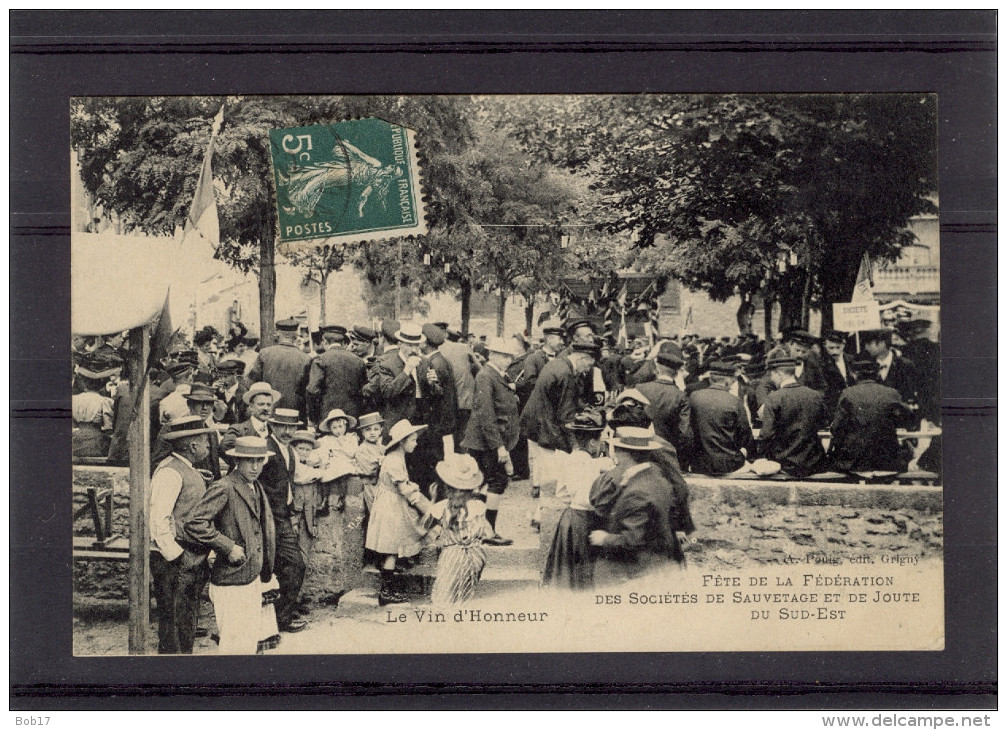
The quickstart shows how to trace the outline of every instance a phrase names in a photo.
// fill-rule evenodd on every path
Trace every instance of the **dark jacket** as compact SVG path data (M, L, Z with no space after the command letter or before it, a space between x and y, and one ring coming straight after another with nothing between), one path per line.
M275 389L281 393L281 399L273 405L283 408L292 408L298 411L302 420L306 417L306 405L305 394L311 357L295 346L281 343L262 349L247 376L248 383L267 382Z
M917 374L918 398L920 409L920 415L934 423L939 423L941 419L940 408L940 375L941 371L940 352L940 345L928 339L922 338L907 343L902 349L903 357L913 364Z
M693 392L689 397L694 444L691 464L693 471L708 474L724 474L739 469L745 462L745 457L740 450L751 446L752 434L747 415L740 399L718 385L711 386Z
M288 501L292 493L293 468L297 460L297 455L291 446L281 444L271 433L267 441L267 449L275 453L267 461L258 480L265 491L274 519L280 520L289 518L290 512ZM288 458L286 463L281 452L286 448ZM288 470L287 461L291 465Z
M320 423L332 409L338 408L356 419L361 413L364 387L367 381L365 362L358 356L339 346L335 346L314 358L310 365L308 383L306 390L309 416L313 422Z
M221 456L227 464L233 464L233 459L226 456L226 451L233 449L236 441L240 437L252 436L259 437L250 418L239 423L233 424L226 431L221 438L219 447ZM269 432L268 423L266 427Z
M609 535L599 548L595 571L596 580L601 584L624 581L642 576L651 570L685 558L670 523L674 498L672 488L654 464L646 463L632 466L623 473L620 482L621 489L605 519L603 528Z
M844 390L840 396L835 416L830 428L831 433L830 454L833 469L844 472L882 470L900 471L906 467L906 460L901 456L896 429L907 422L910 416L897 391L872 379L861 379L854 385Z
M830 419L834 414L841 392L853 384L856 380L853 368L853 357L844 352L842 356L845 364L846 376L844 377L833 359L827 356L822 358L823 366L822 370L826 385L824 393L824 406Z
M904 403L919 403L919 374L913 363L907 359L898 355L894 355L890 366L884 379L879 378L879 382L898 391Z
M540 446L549 449L557 449L569 452L572 447L570 436L564 427L565 423L572 421L576 413L578 405L578 380L571 362L566 356L559 355L542 368L534 389L521 415L521 429L524 434Z
M544 349L539 348L530 352L522 358L515 360L508 369L508 374L513 380L521 408L525 406L530 398L542 370L555 357L550 355Z
M475 380L475 392L472 411L461 446L466 449L477 451L496 451L502 444L509 452L516 446L519 436L519 401L513 384L488 363L478 373Z
M815 390L824 392L827 384L824 373L822 359L820 355L814 350L809 349L803 359L804 368L798 380L800 384Z
M672 444L675 448L681 462L692 449L692 433L690 405L687 397L670 378L660 377L656 380L642 383L636 387L651 403L645 410L652 420L656 434Z
M421 438L440 440L444 436L455 432L458 416L458 397L453 372L448 362L441 353L434 351L418 365L416 373L420 386L421 397L416 405L418 424L425 424L429 427L421 434ZM433 384L429 382L428 373L431 369L437 374L437 381Z
M416 384L412 375L406 373L404 369L405 364L397 349L382 355L374 364L370 371L369 378L365 393L374 400L376 406L385 420L383 431L386 436L393 425L404 418L414 422L417 413Z
M762 410L762 424L759 441L763 456L779 462L784 470L794 476L802 477L824 470L825 454L817 431L827 426L828 420L822 393L794 381L769 394Z
M246 484L235 472L211 484L202 498L185 516L184 531L189 540L215 550L217 555L209 579L216 585L247 585L258 578L264 582L268 581L273 572L275 555L275 529L268 501L259 482ZM241 564L232 564L227 556L235 544L242 545L247 557Z

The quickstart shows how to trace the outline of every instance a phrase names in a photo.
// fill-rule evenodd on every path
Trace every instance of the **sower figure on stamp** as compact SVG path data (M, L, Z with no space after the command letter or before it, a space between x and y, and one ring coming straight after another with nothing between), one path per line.
M215 551L217 556L210 574L210 597L213 604L220 639L219 650L221 654L255 654L263 640L275 634L275 617L270 628L265 626L264 615L272 617L271 611L264 612L264 595L272 578L275 555L274 521L266 494L257 480L267 459L276 454L268 450L266 441L257 437L240 437L226 454L236 466L229 474L211 485L202 498L185 516L185 532L190 540Z
M162 437L169 446L169 455L160 462L151 479L149 504L151 547L150 565L158 616L158 654L191 654L198 622L200 598L209 577L208 548L188 537L183 529L185 516L203 497L207 489L205 479L193 466L207 458L209 450L207 438L211 431L197 414L171 421L162 431Z
M486 544L497 546L510 545L513 541L500 535L495 529L501 499L513 470L510 453L519 438L519 420L518 399L514 385L506 374L507 366L515 355L513 341L493 336L487 344L488 362L476 376L473 409L462 445L475 459L486 481L486 518L492 530L485 540Z

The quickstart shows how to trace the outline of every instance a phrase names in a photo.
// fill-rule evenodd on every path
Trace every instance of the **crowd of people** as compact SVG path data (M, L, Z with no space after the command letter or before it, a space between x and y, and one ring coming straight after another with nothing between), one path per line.
M431 537L441 549L431 598L436 604L462 602L473 597L490 548L512 544L497 528L501 499L511 482L528 479L534 500L553 489L563 506L541 574L544 585L582 590L680 567L685 559L679 536L693 531L685 474L803 478L816 474L904 470L909 460L896 429L939 423L938 346L922 337L926 322L857 333L861 353L848 355L849 335L831 331L819 339L802 330L788 330L770 344L750 335L716 340L693 335L616 347L600 338L588 319L546 324L535 347L524 333L508 338L468 338L445 323L323 326L317 342L301 334L297 319L276 322L277 343L260 347L241 325L225 339L208 327L174 348L152 375L150 525L161 653L192 652L201 592L209 582L222 652L249 653L275 645L281 632L302 631L310 610L300 594L320 524L347 509L348 497L360 497L362 516L346 524L361 534L360 547L380 574L379 605L406 601L398 580ZM120 370L127 355L122 335L74 341L73 455L124 461L130 387ZM537 530L542 524L542 506L527 516ZM934 449L921 464L939 465L939 449ZM823 448L819 430L831 431L829 451ZM338 592L323 599L338 605Z

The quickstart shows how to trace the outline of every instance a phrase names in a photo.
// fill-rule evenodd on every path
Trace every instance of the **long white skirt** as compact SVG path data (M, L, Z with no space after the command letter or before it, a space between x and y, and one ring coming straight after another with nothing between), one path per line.
M213 606L220 639L218 652L222 654L256 655L260 640L272 639L279 634L275 616L275 610L272 604L263 606L263 593L273 587L271 583L263 583L258 579L248 584L236 586L221 586L210 583L209 593Z

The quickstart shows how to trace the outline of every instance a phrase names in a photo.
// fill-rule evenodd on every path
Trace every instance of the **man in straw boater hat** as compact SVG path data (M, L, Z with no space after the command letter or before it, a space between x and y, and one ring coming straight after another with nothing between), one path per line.
M207 435L208 453L202 460L193 463L196 468L208 471L214 480L221 478L220 461L220 440L213 426L212 409L217 400L216 394L210 386L200 383L193 383L184 397L188 407L188 416L198 416L209 430ZM172 453L173 445L165 436L169 425L164 425L159 432L152 449L151 462L152 471L157 468L158 464Z
M310 366L307 393L309 416L312 422L319 423L326 414L335 409L340 409L355 418L361 414L363 389L367 381L365 361L346 348L348 340L346 327L338 325L326 325L321 331L326 348L325 352L313 358Z
M557 466L556 451L570 452L572 446L571 437L563 425L573 419L578 409L579 382L578 376L591 371L600 354L600 347L595 343L576 342L571 345L568 353L558 355L543 368L530 397L521 414L521 428L528 438L533 494L539 496L542 488L555 483ZM539 529L541 522L541 508L536 498L536 507L533 511L531 522L534 528Z
M747 451L751 448L752 434L749 418L741 399L729 392L730 383L735 377L735 365L716 360L709 368L709 387L693 391L689 397L692 428L696 440L691 461L693 471L704 474L721 475L735 471L745 465Z
M266 441L272 454L262 469L258 479L267 496L274 521L276 559L274 571L280 587L280 595L275 604L277 622L281 631L294 632L303 630L307 623L298 617L298 600L306 569L301 550L297 531L292 523L293 491L293 479L298 457L291 444L294 434L303 424L296 409L276 408L268 419L269 425L269 434Z
M488 362L476 376L472 413L461 445L472 455L485 477L487 491L486 518L494 533L484 540L487 545L510 545L513 541L496 533L496 524L500 502L513 470L510 452L516 446L520 433L519 400L513 383L506 374L507 367L516 355L515 342L511 339L492 337L487 343Z
M615 584L665 570L684 562L684 556L672 523L672 516L675 505L675 493L659 465L653 462L650 454L666 447L662 440L646 428L618 427L612 440L613 456L620 470L617 494L602 528L589 533L589 542L597 551L594 573L595 585Z
M387 350L376 362L370 372L365 394L373 398L385 421L385 436L393 424L401 420L415 420L417 413L417 400L420 395L420 388L417 378L416 371L421 362L419 347L425 340L420 325L406 322L392 337L397 344L396 348Z
M852 363L857 378L854 384L841 392L831 427L830 456L832 469L843 472L868 471L901 471L906 467L907 459L901 454L896 428L907 425L914 418L896 390L879 382L877 361L866 352Z
M264 625L264 595L274 572L275 544L274 520L268 499L258 479L267 459L275 454L268 449L266 440L256 437L239 437L226 454L236 465L228 475L210 485L200 500L186 515L184 530L189 539L215 552L217 556L210 574L210 595L220 636L219 651L223 654L255 654L261 641L276 634L275 617L268 629Z
M161 438L168 445L169 455L158 463L150 482L149 515L151 544L150 564L158 615L158 652L164 654L183 654L192 653L199 612L200 597L209 577L208 548L188 538L183 529L185 516L204 496L207 482L194 466L205 460L209 452L207 436L211 431L199 415L187 415L169 422L162 430Z
M245 436L257 436L264 439L268 438L271 432L269 426L269 419L277 402L281 398L281 394L267 382L256 382L251 385L242 396L242 400L245 407L246 419L229 427L222 438L221 445L225 460L229 460L225 452L232 449L237 438Z
M262 348L256 361L248 372L248 379L252 382L264 381L269 383L280 392L285 407L295 409L302 420L306 417L306 388L311 357L297 346L297 336L300 323L295 319L292 318L276 322L277 344Z
M798 365L796 359L782 354L768 358L766 366L777 388L769 394L761 409L762 427L758 439L761 455L780 464L783 471L792 476L801 478L824 470L825 454L817 432L828 425L828 416L825 409L823 393L799 383L794 373Z

